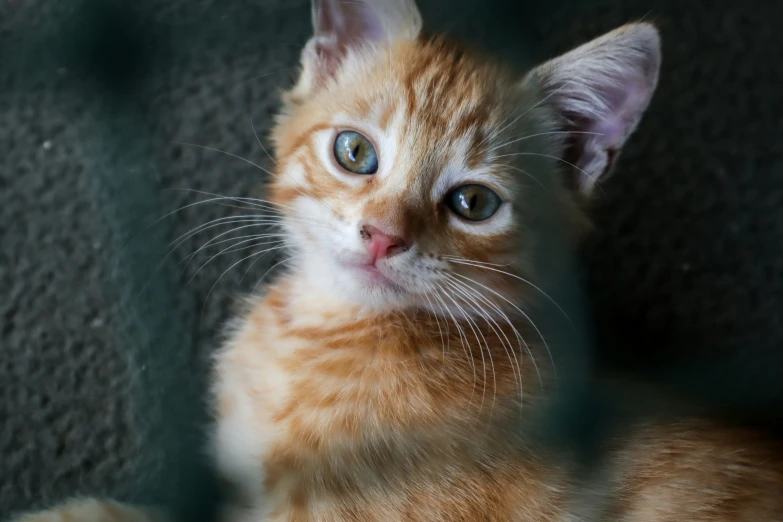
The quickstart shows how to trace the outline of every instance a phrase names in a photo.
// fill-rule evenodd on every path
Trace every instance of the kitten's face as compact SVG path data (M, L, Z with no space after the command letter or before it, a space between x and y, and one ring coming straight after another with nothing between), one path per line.
M470 294L518 296L515 276L530 277L540 219L574 212L573 199L556 171L556 162L563 153L556 114L543 102L547 91L531 80L525 82L440 40L415 39L419 23L412 3L405 0L351 3L315 2L316 36L305 51L303 76L291 94L274 134L279 166L271 197L286 208L286 222L295 263L316 280L360 305L378 309L419 308L473 314L466 298ZM370 39L352 49L347 43L334 43L352 24L358 27L347 41ZM342 11L361 4L368 10L347 13L342 23L333 21ZM318 26L319 14L330 19ZM390 33L373 41L379 32Z
M377 307L428 304L425 296L454 283L452 271L465 274L470 267L452 262L459 260L502 264L522 257L523 219L521 192L528 187L491 150L512 132L501 132L505 115L525 94L510 95L512 85L503 81L495 71L460 55L457 49L435 44L403 45L381 54L369 51L351 63L332 85L297 109L276 134L281 167L275 199L292 208L289 225L304 264L320 267L323 275L360 302ZM521 132L518 121L508 129Z

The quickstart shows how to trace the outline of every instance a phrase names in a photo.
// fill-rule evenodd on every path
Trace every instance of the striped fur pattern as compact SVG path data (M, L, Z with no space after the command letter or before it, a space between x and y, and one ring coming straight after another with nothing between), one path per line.
M660 53L657 31L647 24L628 25L523 76L446 39L425 35L413 0L314 1L315 35L303 50L301 78L286 96L273 133L276 167L266 207L280 217L289 250L286 273L261 296L250 300L215 360L215 458L220 471L238 489L238 501L225 511L227 522L550 521L612 520L633 522L782 520L780 453L748 432L695 422L637 427L612 442L603 485L577 484L572 468L526 437L526 419L552 393L554 371L526 306L541 297L538 274L556 261L543 247L542 235L556 229L575 243L588 228L580 208L642 117L657 82ZM20 519L24 522L119 522L143 520L134 509L90 500ZM451 191L468 183L488 187L502 200L497 212L484 221L465 221L444 203ZM362 176L342 169L334 155L335 136L346 130L362 133L378 154L377 173ZM405 245L400 253L368 263L366 227L386 231Z

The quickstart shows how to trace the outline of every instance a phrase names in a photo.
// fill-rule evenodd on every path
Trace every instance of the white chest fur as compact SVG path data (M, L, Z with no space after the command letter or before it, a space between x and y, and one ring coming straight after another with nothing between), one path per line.
M217 356L215 366L216 371L215 396L217 426L213 442L214 457L220 474L238 489L243 505L249 509L253 520L268 520L264 514L269 500L265 498L265 474L264 463L270 449L281 435L281 428L273 420L273 412L289 399L291 382L289 375L276 356L278 351L291 351L298 348L280 337L280 333L268 311L260 306L248 316Z

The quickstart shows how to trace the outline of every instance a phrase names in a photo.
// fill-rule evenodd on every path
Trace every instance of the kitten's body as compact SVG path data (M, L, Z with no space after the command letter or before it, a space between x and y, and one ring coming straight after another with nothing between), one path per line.
M227 513L228 522L315 521L536 521L616 520L633 522L783 520L781 452L773 444L755 439L753 433L692 420L634 426L608 441L597 475L586 477L531 435L531 420L555 390L554 371L543 342L524 306L541 295L537 276L555 263L557 253L543 246L553 231L577 238L585 228L578 203L610 165L645 109L657 81L659 54L657 33L649 26L628 26L529 73L524 80L444 40L421 37L418 13L409 0L316 1L316 36L304 50L302 77L288 97L273 134L278 165L267 208L279 213L293 253L286 274L246 310L225 347L217 354L215 367L216 459L222 474L238 488L238 500ZM121 522L145 515L110 503L76 503L25 519ZM365 134L347 158L372 149L377 161L340 167L335 136L347 129ZM495 200L485 192L466 192L464 208L455 209L450 194L476 184L490 189L501 202L488 217L470 214Z
M245 485L242 498L253 504L239 520L528 520L517 513L535 513L535 520L556 520L562 494L560 470L528 451L521 431L514 432L520 417L517 368L505 352L503 339L483 324L480 328L495 362L483 370L479 353L468 361L455 330L442 340L452 349L444 351L435 321L427 315L365 313L330 295L320 294L290 278L278 283L253 311L219 359L218 404L222 421L219 433L219 461L225 471ZM537 383L534 370L524 365L523 381ZM509 328L503 334L514 337Z

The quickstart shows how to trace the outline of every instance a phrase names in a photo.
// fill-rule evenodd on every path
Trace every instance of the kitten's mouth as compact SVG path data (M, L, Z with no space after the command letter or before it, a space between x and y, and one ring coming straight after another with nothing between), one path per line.
M399 285L396 283L374 263L368 263L347 263L347 266L355 272L361 280L374 286L383 286L399 288Z

